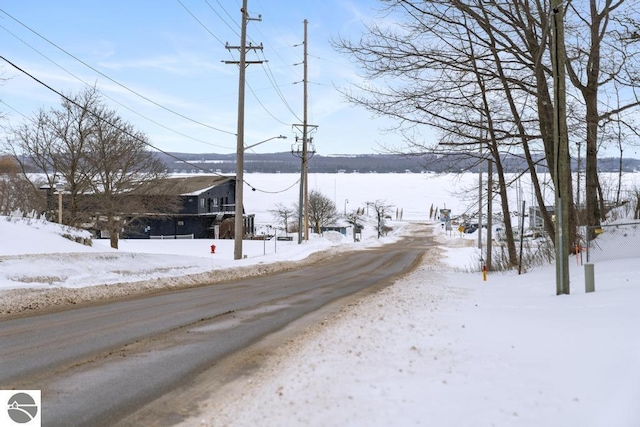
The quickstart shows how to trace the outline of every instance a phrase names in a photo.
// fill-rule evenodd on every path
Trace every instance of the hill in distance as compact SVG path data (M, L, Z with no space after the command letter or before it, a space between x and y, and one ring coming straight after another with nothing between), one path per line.
M308 164L309 173L421 173L430 172L434 173L472 171L478 171L477 158L460 154L436 155L432 154L414 155L382 154L336 155L322 155L316 154L310 157ZM236 154L196 153L157 153L171 173L201 173L202 171L232 174L236 172ZM289 152L259 154L244 153L244 171L251 173L300 173L301 159ZM507 156L504 160L506 172L514 172L526 169L524 161L516 156ZM621 161L616 158L603 158L598 161L601 172L617 172ZM640 170L640 159L623 159L623 172L632 172ZM574 159L574 170L578 169ZM543 160L540 166L545 166Z

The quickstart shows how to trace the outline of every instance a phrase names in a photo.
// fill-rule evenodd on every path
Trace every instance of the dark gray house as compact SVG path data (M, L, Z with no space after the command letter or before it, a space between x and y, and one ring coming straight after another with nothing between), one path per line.
M191 177L178 177L168 178L143 195L147 197L153 195L159 197L171 198L171 203L177 204L171 213L149 213L138 216L130 221L123 233L122 238L181 238L185 237L202 238L233 238L235 210L235 176L209 176L199 175ZM244 235L251 238L255 233L254 215L244 215Z

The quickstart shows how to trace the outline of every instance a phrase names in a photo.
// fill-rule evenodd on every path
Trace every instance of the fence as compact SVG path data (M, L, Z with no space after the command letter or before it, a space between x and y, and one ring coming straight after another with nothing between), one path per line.
M179 239L194 239L194 234L190 234L186 235L150 235L149 238L152 239L162 240Z
M618 259L640 257L640 221L633 223L623 223L607 225L603 225L598 227L588 227L587 234L588 238L587 245L587 262L593 262Z

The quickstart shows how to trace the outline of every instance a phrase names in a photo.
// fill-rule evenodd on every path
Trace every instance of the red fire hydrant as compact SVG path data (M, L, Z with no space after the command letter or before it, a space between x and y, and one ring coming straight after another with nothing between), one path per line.
M215 245L211 245L211 253L214 254L215 252L216 247Z

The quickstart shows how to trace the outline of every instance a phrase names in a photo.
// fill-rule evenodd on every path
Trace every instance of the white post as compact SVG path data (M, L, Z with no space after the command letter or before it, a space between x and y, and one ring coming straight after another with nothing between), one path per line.
M585 263L584 268L585 266L585 290L587 293L594 292L595 290L594 268L594 264L592 263Z

